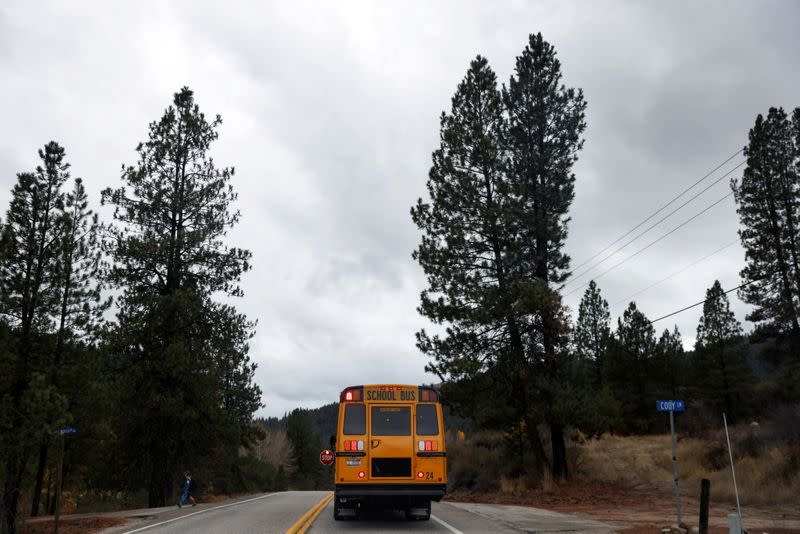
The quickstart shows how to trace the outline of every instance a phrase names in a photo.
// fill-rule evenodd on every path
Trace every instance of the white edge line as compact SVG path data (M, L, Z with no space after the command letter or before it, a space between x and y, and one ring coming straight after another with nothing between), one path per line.
M443 520L439 518L434 515L429 516L434 520L441 524L449 530L455 534L464 534L464 533Z
M211 508L205 509L161 522L145 526L134 530L126 531L122 534L132 534L153 528L199 514L219 509L246 503L270 497L277 493L270 493L270 494L222 505Z

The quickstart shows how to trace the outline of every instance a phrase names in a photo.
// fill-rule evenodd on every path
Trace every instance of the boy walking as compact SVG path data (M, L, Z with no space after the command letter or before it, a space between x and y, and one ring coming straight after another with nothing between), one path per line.
M197 501L193 494L196 490L197 485L194 479L193 479L189 470L186 470L184 473L185 479L182 492L177 505L180 509L187 500L191 501L193 507L197 505Z

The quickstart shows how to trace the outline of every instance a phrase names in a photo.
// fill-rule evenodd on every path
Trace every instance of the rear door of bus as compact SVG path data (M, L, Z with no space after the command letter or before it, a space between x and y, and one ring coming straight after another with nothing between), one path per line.
M395 481L408 481L412 476L412 458L414 451L414 447L412 431L412 404L375 403L368 404L369 418L370 466L370 476L373 480L390 482Z

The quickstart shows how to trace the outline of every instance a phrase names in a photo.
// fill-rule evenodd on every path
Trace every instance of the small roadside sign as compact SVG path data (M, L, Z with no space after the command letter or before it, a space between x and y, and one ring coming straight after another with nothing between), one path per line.
M676 448L676 441L674 419L674 412L685 412L685 406L684 400L656 400L656 407L658 412L669 412L672 447L672 454L673 470L675 490L676 516L677 514L678 525L681 525L682 519L680 501L679 472Z
M681 412L685 411L685 404L683 400L656 400L657 411L662 412L672 412L677 411Z
M329 465L333 464L335 457L334 453L330 450L325 449L321 452L319 457L320 461L323 465Z

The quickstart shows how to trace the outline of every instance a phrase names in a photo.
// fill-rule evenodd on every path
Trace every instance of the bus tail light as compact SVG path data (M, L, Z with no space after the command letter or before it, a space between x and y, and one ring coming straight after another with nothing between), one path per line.
M424 477L424 473L421 471L420 470L417 474L417 476L420 480L421 479Z
M364 440L348 440L344 442L344 451L364 451Z
M438 451L438 441L434 440L418 440L418 451Z
M358 478L362 478L361 479L365 478L365 472L363 471L359 471L358 476Z

